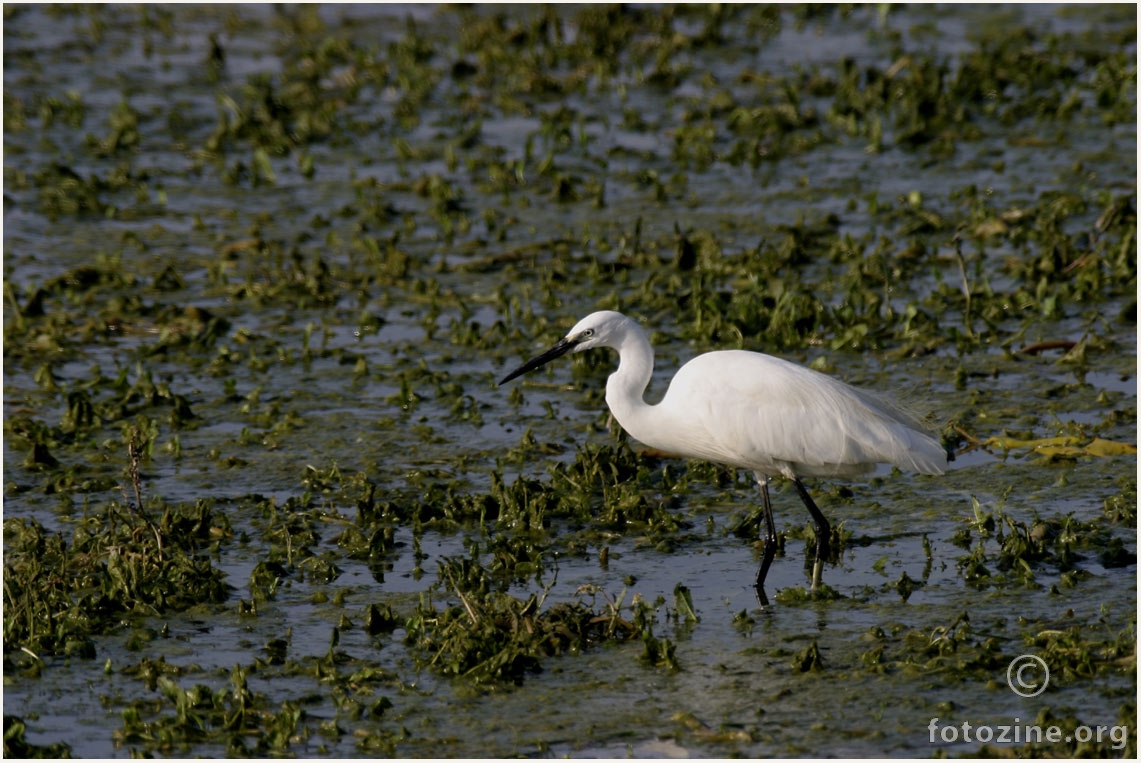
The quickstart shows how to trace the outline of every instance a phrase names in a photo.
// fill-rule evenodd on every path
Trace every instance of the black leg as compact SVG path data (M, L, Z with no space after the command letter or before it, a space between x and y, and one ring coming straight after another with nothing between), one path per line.
M808 509L815 523L817 540L816 551L816 564L822 564L830 554L830 524L811 498L803 484L799 478L793 478L793 484L800 497Z
M762 511L765 524L764 533L764 544L761 563L755 585L758 598L762 606L768 606L769 602L764 591L764 583L769 568L775 555L778 543L768 489L768 479L758 476L757 480L761 491L762 501Z

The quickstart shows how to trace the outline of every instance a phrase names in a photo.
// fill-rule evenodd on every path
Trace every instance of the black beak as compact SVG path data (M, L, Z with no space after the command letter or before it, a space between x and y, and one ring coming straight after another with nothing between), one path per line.
M550 349L531 359L503 378L499 383L501 385L568 353L576 346L577 342L563 338Z

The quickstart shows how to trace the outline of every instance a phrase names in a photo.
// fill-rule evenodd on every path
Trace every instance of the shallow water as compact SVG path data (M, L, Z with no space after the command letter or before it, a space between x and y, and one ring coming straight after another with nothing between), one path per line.
M233 754L225 734L161 744L115 740L129 708L154 722L175 714L174 701L126 669L150 659L184 668L177 685L222 691L239 665L265 714L297 702L304 718L281 755L371 756L370 739L392 740L380 753L407 756L922 756L979 752L979 743L931 741L929 722L1004 725L1049 717L1110 726L1135 712L1135 661L1104 655L1135 638L1136 563L1107 568L1079 537L1076 583L1055 559L1037 563L1030 578L998 573L996 533L979 529L974 507L1017 524L1069 517L1136 552L1135 520L1109 521L1107 500L1136 504L1136 455L1054 455L971 446L950 425L977 437L1102 439L1136 445L1136 283L1111 272L1093 295L1065 290L1075 281L1028 268L1051 244L1017 220L1071 194L1082 208L1061 218L1059 240L1084 240L1113 198L1129 197L1134 221L1109 230L1097 257L1136 245L1136 124L1098 101L1093 83L1113 75L1104 55L1136 56L1136 39L1121 41L1132 16L1106 7L925 7L829 11L740 9L728 22L677 9L669 38L646 10L631 38L590 64L549 40L530 41L538 9L395 6L83 8L5 6L5 519L31 518L64 536L126 494L123 428L143 415L158 423L156 447L140 473L146 495L174 504L212 498L234 532L206 552L233 588L224 605L135 617L93 638L96 659L44 654L38 675L5 626L4 714L24 718L32 744L66 743L77 757ZM686 521L668 543L644 524L618 530L555 517L543 524L541 573L510 583L512 596L576 602L587 585L623 602L663 599L652 632L675 645L678 670L645 664L640 638L546 658L520 685L474 686L418 666L404 628L372 637L360 625L369 604L389 604L403 623L424 599L458 606L436 567L514 532L493 520L396 525L392 550L372 566L346 555L335 539L360 519L348 492L306 470L367 477L384 501L431 504L443 489L475 495L522 475L545 481L588 443L614 445L599 394L611 359L575 360L498 388L501 375L597 308L623 308L653 329L659 362L646 399L657 401L678 365L702 351L729 346L772 352L890 394L943 429L960 453L943 477L901 475L884 466L864 483L809 485L824 512L851 537L823 577L840 598L803 601L806 513L788 485L773 484L778 527L790 534L767 579L774 605L761 610L752 587L760 548L730 531L757 503L750 478L715 479L678 461L646 459L653 476L642 490ZM881 111L882 137L850 133L829 115L847 67L906 73L928 54L952 73L966 57L1004 40L1028 39L1027 68L1071 50L1072 79L1047 96L1012 83L993 99L1003 107L1077 94L1082 105L1061 119L1043 105L1000 119L982 104L914 146L894 142L902 127ZM77 437L60 432L70 391L88 389L100 405L122 394L106 381L124 372L132 384L145 373L188 400L196 419L178 427L167 403L134 402ZM732 311L746 326L776 283L814 295L833 318L796 333L699 332ZM1006 686L1006 664L1076 626L1097 658L1057 667L1048 692L1024 700ZM746 110L784 102L779 81L796 93L804 122L764 133L756 166L729 158L743 139L729 125ZM965 236L979 344L966 342L952 234L978 226L985 213L1010 221L1007 237ZM210 138L268 102L249 93L267 77L290 135L279 153L267 126ZM16 313L43 286L86 265L126 278L121 284L52 287L44 319ZM898 326L914 305L931 317L907 335L842 317L861 300L882 297ZM52 167L95 178L100 210L55 206ZM244 612L252 571L264 560L288 561L276 596ZM52 426L53 469L32 467L14 420ZM283 550L267 502L314 525L314 547ZM176 342L186 305L229 321L216 340ZM107 152L100 148L124 99L137 115L138 143ZM565 43L608 40L580 11L558 7ZM776 272L757 271L749 251L768 252L795 238L803 249ZM297 559L329 555L341 573L330 583L303 574ZM1084 358L1063 358L1065 350L1018 354L1036 341L1087 341ZM968 582L962 560L982 546L995 582ZM48 489L66 468L116 487ZM699 622L677 620L674 590L689 589ZM692 269L673 264L683 233L699 250ZM342 656L336 681L321 671L333 637ZM549 452L510 456L528 430ZM383 683L341 680L363 666L387 672ZM352 712L347 701L392 703L379 717ZM285 665L264 662L269 642L288 641ZM225 53L215 82L207 64L213 35ZM802 672L798 655L815 643L821 664ZM84 109L72 125L63 106L74 92ZM987 288L1010 303L988 318ZM304 137L325 106L327 134ZM134 181L114 190L110 178L125 165ZM966 614L970 630L940 642ZM495 14L482 39L464 37ZM35 382L47 366L59 389ZM257 176L263 150L274 179ZM159 285L169 265L182 281Z

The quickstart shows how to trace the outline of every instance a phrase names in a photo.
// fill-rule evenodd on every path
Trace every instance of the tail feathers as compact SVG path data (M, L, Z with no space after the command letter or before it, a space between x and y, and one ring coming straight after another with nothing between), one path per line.
M861 389L850 388L861 402L877 415L891 433L887 438L888 445L885 452L891 453L890 457L882 459L903 469L931 475L943 474L950 458L948 453L939 440L931 434L917 418L872 392Z
M894 464L902 469L914 471L925 474L936 475L944 473L949 459L948 453L939 441L929 435L913 430L906 430L908 445L907 450L899 455Z

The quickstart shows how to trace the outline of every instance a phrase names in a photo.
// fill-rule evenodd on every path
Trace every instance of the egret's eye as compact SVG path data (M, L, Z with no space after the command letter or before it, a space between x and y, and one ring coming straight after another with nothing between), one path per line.
M584 331L582 335L585 339L593 336L595 332L593 328L589 328Z

